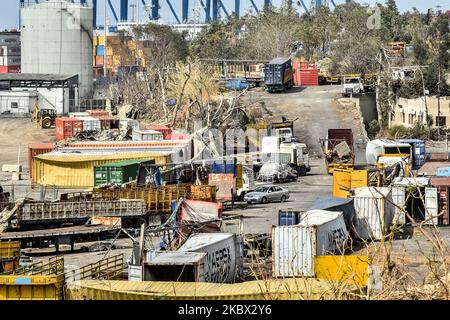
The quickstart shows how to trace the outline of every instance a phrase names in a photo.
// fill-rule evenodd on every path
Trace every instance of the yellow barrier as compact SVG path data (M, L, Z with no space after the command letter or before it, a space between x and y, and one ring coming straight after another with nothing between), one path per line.
M369 265L367 256L349 256L345 255L337 256L331 255L329 256L317 256L315 259L315 271L317 279L322 279L334 281L337 281L343 284L362 286L367 286L369 278Z

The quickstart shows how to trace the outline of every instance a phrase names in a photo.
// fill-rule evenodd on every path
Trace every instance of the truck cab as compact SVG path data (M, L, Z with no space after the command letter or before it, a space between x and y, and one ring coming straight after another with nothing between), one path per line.
M303 176L311 170L309 156L309 151L307 145L303 143L293 142L288 143L280 143L280 153L286 153L290 155L291 163L297 170L299 175Z
M342 96L345 97L349 97L355 95L357 95L363 92L364 92L364 85L361 77L357 76L347 76L349 77L344 77L343 81Z

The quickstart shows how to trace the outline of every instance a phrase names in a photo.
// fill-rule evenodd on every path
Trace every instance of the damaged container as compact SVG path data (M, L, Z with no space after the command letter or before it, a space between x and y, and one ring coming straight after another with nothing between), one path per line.
M334 212L322 210L312 210L303 214L299 224L290 226L283 226L273 227L272 232L272 269L274 277L315 277L314 260L315 256L326 255L336 253L342 253L343 248L348 238L348 234L343 217L342 212Z
M389 233L389 228L391 227L395 213L395 210L392 198L391 189L386 187L363 187L363 188L355 188L354 203L356 214L356 237L362 239L381 240L385 235Z
M176 251L161 251L157 252L155 257L144 263L143 273L144 281L172 281L195 282L229 283L234 282L238 268L237 265L240 261L238 248L235 234L227 233L200 233L190 237L180 249Z
M56 139L59 141L74 137L77 134L82 131L83 131L83 121L76 118L70 117L62 117L60 118L56 118L55 123L55 129Z
M281 226L295 225L299 223L300 223L302 211L294 209L281 209L283 210L279 210L278 217L278 225Z
M133 159L129 160L126 160L94 167L94 185L98 186L106 184L123 184L131 181L136 180L137 176L138 169L140 164L153 164L156 162L154 160Z
M28 145L28 168L30 176L31 178L32 176L33 160L35 156L53 151L55 147L53 143L33 143Z
M153 130L133 130L132 136L132 140L135 141L156 141L163 140L163 135L161 132Z

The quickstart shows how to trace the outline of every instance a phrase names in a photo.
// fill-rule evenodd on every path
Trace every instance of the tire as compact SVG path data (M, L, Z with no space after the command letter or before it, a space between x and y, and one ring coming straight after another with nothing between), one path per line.
M286 197L287 196L283 195L280 200L281 203L286 201Z
M263 204L266 204L268 202L266 197L264 197L261 199L261 203Z
M299 172L299 176L306 176L307 172L307 168L304 166L303 166L299 169L298 174Z
M42 121L42 128L48 129L51 128L52 123L51 119L47 118L44 118Z
M139 218L136 223L136 227L139 229L140 229L142 224L144 224L146 228L148 224L146 219L142 218Z
M122 227L125 229L129 229L133 228L133 224L132 220L128 219L124 219L122 222Z

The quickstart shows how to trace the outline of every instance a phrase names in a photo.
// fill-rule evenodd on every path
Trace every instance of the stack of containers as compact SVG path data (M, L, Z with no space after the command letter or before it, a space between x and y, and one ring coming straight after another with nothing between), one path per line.
M110 116L108 111L104 110L89 110L85 112L87 113L91 116L100 120L101 128L103 130L110 129L111 127L111 123L113 120L114 119Z
M62 117L60 118L56 118L55 123L55 127L56 139L59 141L74 137L79 132L83 131L83 122L80 120L76 118L72 117Z
M20 37L20 33L0 33L0 73L21 73L21 56Z
M294 84L297 86L319 86L319 69L311 62L305 62L296 60L293 62L294 74Z

